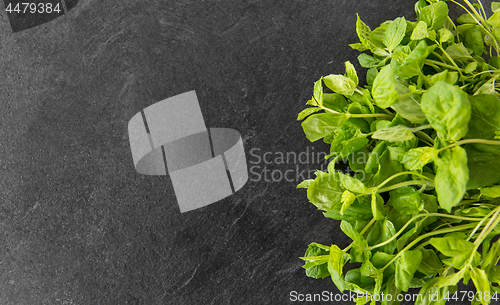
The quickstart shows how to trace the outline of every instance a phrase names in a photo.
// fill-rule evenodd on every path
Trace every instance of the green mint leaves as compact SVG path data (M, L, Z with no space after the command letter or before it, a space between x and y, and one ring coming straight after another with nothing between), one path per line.
M471 106L467 94L459 88L449 84L444 81L438 81L422 95L421 102L421 108L429 122L436 131L439 138L444 141L457 141L462 138L467 134L468 126L471 114Z
M390 22L390 23L385 30L383 34L383 42L389 52L391 52L400 44L403 39L405 35L407 23L404 17L400 17Z
M500 84L500 2L492 2L493 15L487 16L481 2L429 0L419 0L415 5L417 20L410 21L401 16L372 29L357 16L356 31L359 41L349 46L361 52L357 59L366 72L367 86L360 85L358 74L351 62L345 62L345 73L324 76L314 83L313 97L305 104L309 106L297 115L306 136L311 141L323 140L329 147L330 164L326 172L318 171L316 178L303 181L296 187L307 189L307 199L327 218L340 221L340 230L353 241L343 249L338 245L310 244L303 258L307 276L315 278L330 278L341 292L347 290L366 294L395 296L412 288L419 288L423 299L415 304L442 304L451 299L458 282L472 280L478 293L472 304L493 304L500 299L500 242L495 238L500 232ZM457 4L467 12L454 22L448 17L449 6ZM347 162L353 175L336 171L337 161ZM366 296L356 300L357 304L376 303ZM429 297L437 294L440 298L430 301Z

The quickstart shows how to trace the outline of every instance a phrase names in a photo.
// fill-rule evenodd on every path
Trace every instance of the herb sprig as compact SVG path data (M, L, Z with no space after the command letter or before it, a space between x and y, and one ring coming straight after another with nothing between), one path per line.
M420 297L415 304L442 304L456 296L458 282L473 281L477 291L470 299L472 304L489 304L500 299L500 241L497 237L500 232L500 97L500 2L491 2L492 15L488 17L481 2L457 1L419 0L415 5L417 21L408 21L403 16L383 23L373 30L357 16L356 29L360 42L349 46L362 52L357 61L366 69L367 86L360 86L357 72L351 62L345 62L345 75L328 75L315 82L313 96L307 103L308 107L297 116L309 141L322 140L330 146L328 172L317 171L316 178L303 181L297 188L307 188L307 197L326 217L341 221L340 228L353 242L343 250L336 245L310 244L304 256L306 275L315 278L330 277L340 291L348 290L366 295L355 300L357 304L377 303L370 295L392 295L381 300L381 304L398 304L396 296L413 288L420 288ZM448 2L460 6L466 12L454 22L448 14ZM336 170L335 165L342 160L348 162L352 175Z

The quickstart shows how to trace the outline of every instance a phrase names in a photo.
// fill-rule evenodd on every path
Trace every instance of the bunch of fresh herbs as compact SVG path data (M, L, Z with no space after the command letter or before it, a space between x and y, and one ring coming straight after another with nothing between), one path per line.
M414 23L402 17L384 23L372 30L357 16L356 31L360 41L350 47L363 52L358 58L360 65L366 69L367 86L360 86L356 70L350 62L345 62L346 74L324 76L314 84L314 95L298 118L308 139L313 142L321 139L330 146L328 172L317 171L315 179L305 180L298 187L307 189L307 197L326 217L341 221L340 228L353 242L343 250L336 245L310 244L304 256L306 275L315 278L330 277L341 292L348 290L366 295L355 300L357 304L375 304L382 294L381 304L398 304L396 296L413 288L420 288L420 297L415 304L443 304L457 299L457 284L462 280L467 284L471 279L477 290L470 299L474 305L500 302L500 240L496 237L500 232L500 86L497 80L500 75L500 2L492 2L493 14L488 17L481 2L421 0L415 4L417 19ZM448 16L448 4L461 6L465 13L454 21ZM337 161L347 161L353 175L336 170Z

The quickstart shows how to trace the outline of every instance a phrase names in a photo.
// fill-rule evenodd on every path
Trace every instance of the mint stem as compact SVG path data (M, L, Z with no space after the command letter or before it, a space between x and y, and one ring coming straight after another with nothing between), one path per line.
M438 152L460 145L469 144L473 143L476 144L498 145L500 145L500 141L489 140L479 139L464 139L466 140L461 140L449 145L439 149Z

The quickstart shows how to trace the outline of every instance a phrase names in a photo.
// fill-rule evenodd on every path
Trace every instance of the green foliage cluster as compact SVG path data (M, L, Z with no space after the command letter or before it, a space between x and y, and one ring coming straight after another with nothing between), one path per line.
M407 292L409 288L419 288L422 296L415 304L443 304L452 299L459 281L474 283L477 292L472 299L472 304L489 304L498 300L500 289L500 240L496 238L500 231L500 106L498 78L500 74L500 2L492 2L493 14L488 18L481 3L428 0L420 0L415 5L417 20L413 22L402 17L383 23L373 30L358 17L356 29L360 42L350 46L362 52L358 59L361 66L368 69L366 73L367 86L360 86L357 72L351 62L345 62L345 75L328 75L315 82L313 96L307 103L308 107L297 116L309 141L322 140L330 146L329 164L327 172L317 171L315 179L305 180L297 186L307 189L307 197L326 217L340 221L340 228L353 242L342 250L336 245L310 244L304 256L306 275L315 278L330 277L340 291L348 290L369 295L392 295L392 301L382 300L381 304L397 304L396 295ZM448 3L461 6L466 12L454 22L448 14ZM339 172L335 167L339 160L347 161L354 175ZM375 300L367 296L356 299L357 304L376 304ZM439 299L428 299L438 291Z

